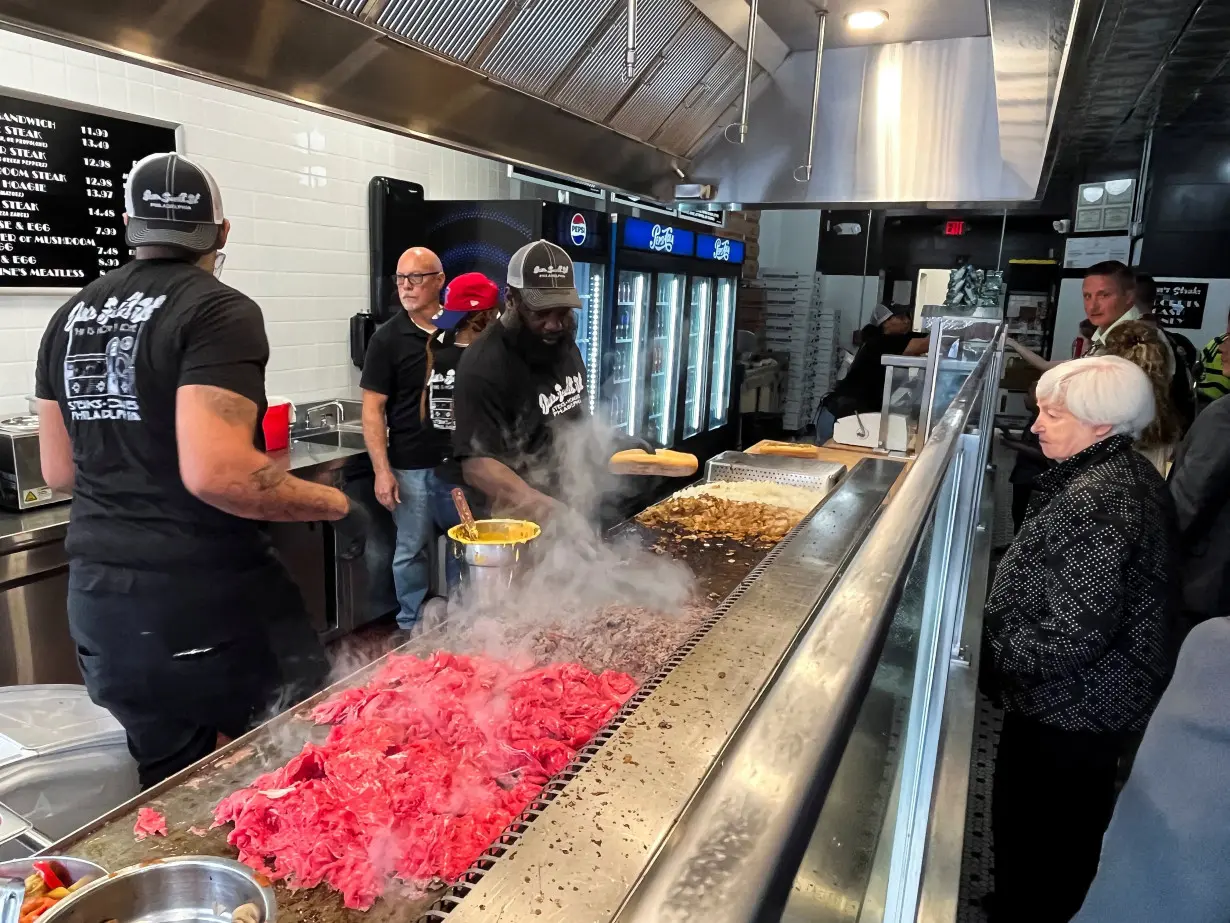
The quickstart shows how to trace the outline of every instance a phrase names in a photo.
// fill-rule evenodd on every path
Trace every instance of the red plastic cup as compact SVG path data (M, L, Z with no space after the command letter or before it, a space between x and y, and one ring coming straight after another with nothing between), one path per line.
M292 404L284 402L269 404L263 418L262 423L266 451L271 452L286 449L289 444L289 438Z

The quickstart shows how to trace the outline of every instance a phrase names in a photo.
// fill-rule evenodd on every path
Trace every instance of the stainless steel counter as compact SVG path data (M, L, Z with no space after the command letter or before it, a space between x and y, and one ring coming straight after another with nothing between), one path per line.
M61 540L65 537L72 503L63 503L18 513L0 512L0 555L32 545ZM320 476L341 468L347 459L366 454L365 450L338 445L334 446L295 441L285 450L268 454L271 459L285 470L310 480L318 480Z
M486 920L500 917L495 907L559 919L605 919L614 911L654 846L661 839L740 720L871 524L904 467L899 461L864 461L802 524L774 549L747 547L747 556L712 541L665 541L665 535L649 534L642 540L668 554L682 553L703 587L730 594L701 633L685 643L659 675L648 680L620 714L509 830L492 849L511 850L499 863L484 857L443 900L463 916ZM279 718L53 847L115 866L185 851L231 856L223 830L198 838L186 832L191 824L207 827L218 799L291 757L305 741L327 733L300 720L305 708ZM289 921L358 921L360 914L343 910L337 894L323 887L306 891L278 893L279 913ZM170 836L136 844L132 836L132 812L146 801L166 812ZM362 918L376 923L415 919L428 903L401 898L393 890ZM425 655L436 648L431 635L419 635L401 651ZM636 799L606 797L615 786L639 793ZM363 682L371 674L371 666L344 681L344 686ZM537 872L533 889L521 873L532 867ZM492 866L491 878L480 880L482 867Z
M63 539L66 533L71 506L68 502L57 505L42 507L20 513L0 512L0 554L6 554L24 547Z

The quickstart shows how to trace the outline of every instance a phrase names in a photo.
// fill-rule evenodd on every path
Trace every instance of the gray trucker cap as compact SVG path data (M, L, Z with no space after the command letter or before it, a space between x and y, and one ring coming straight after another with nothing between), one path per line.
M196 253L206 253L215 249L224 219L220 191L212 176L202 167L174 152L149 155L133 166L126 183L125 198L127 216L126 239L130 246L174 246Z
M582 305L576 288L573 261L564 249L545 240L539 240L522 247L512 257L509 262L506 281L509 286L518 289L527 307L538 310L566 307L579 309Z

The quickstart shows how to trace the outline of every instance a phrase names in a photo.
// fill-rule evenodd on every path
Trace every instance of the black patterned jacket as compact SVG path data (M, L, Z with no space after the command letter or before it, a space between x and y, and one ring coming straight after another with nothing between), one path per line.
M985 611L983 672L1005 709L1065 730L1107 732L1143 729L1164 688L1171 667L1170 640L1174 578L1173 560L1174 508L1164 480L1124 435L1104 440L1040 475L1027 519L998 568Z

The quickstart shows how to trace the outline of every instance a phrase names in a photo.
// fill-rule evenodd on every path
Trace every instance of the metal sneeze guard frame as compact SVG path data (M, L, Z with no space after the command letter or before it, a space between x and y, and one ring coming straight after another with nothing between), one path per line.
M969 667L961 639L973 546L987 467L1005 335L1002 325L934 429L899 489L811 623L726 748L615 917L620 923L747 923L780 918L870 684L908 578L916 567L926 568L923 612L913 684L894 788L872 874L877 880L866 884L859 922L916 920L950 670ZM940 359L937 364L949 371L964 371L968 363ZM917 554L928 527L932 527L926 554Z

